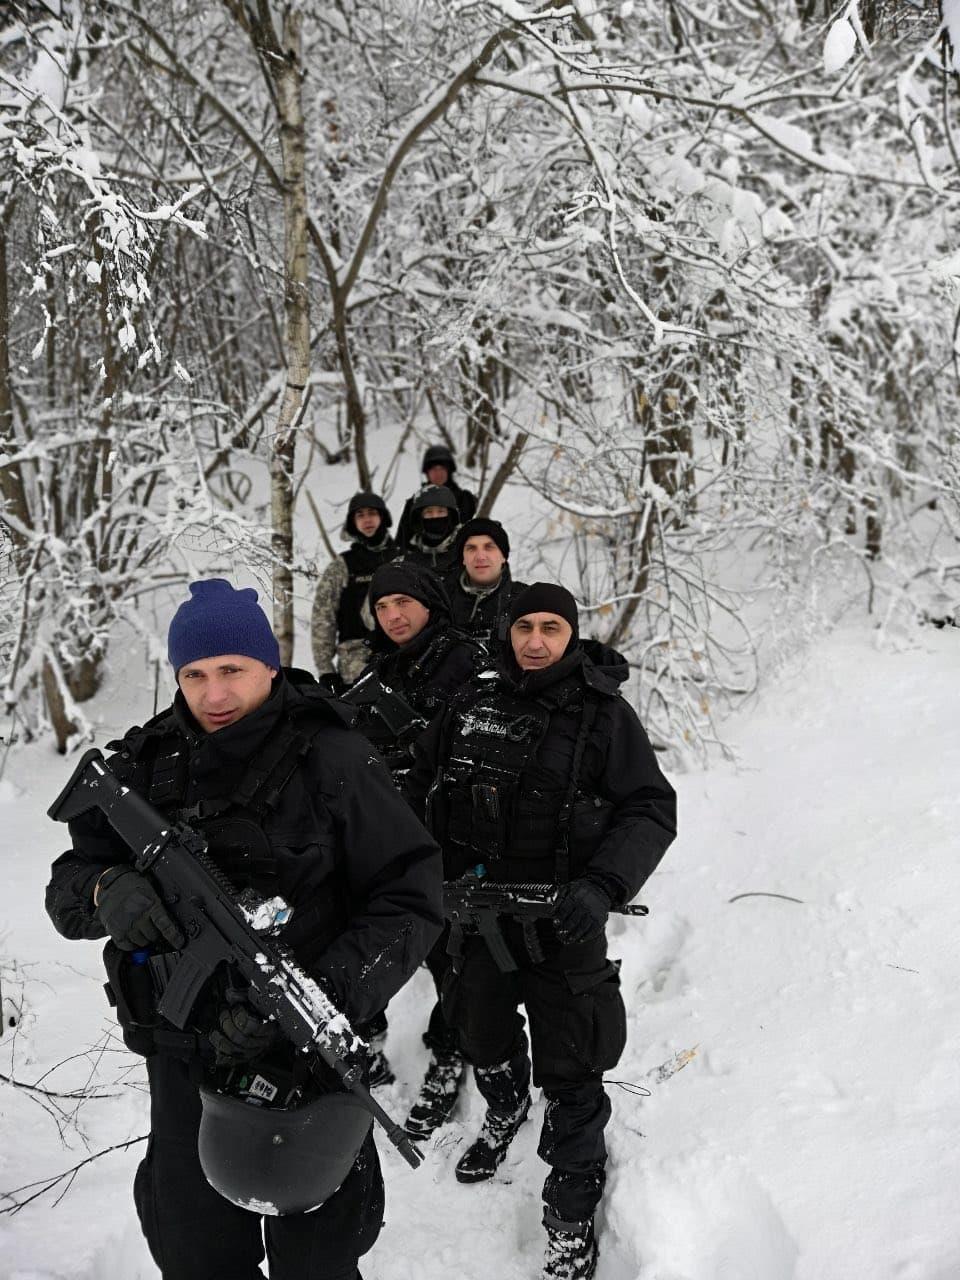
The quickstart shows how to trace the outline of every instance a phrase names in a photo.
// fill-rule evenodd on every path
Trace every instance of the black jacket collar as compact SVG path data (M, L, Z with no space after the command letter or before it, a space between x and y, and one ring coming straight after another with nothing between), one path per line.
M538 698L548 693L557 694L565 682L572 687L587 687L605 696L617 696L620 684L628 673L626 662L619 654L592 641L580 642L557 662L546 669L525 672L518 667L508 640L505 645L499 674L505 684L520 695Z

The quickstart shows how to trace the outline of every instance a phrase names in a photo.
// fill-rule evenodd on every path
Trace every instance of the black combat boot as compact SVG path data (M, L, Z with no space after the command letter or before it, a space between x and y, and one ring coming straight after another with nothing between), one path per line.
M477 1087L488 1104L486 1115L478 1137L461 1158L455 1170L457 1180L465 1184L490 1179L504 1159L510 1144L528 1114L531 1102L529 1091L530 1068L524 1043L524 1052L508 1062L490 1067L475 1067Z
M598 1251L592 1218L582 1222L565 1222L554 1217L549 1211L545 1211L543 1220L547 1235L547 1243L541 1280L592 1280L597 1267Z
M404 1124L405 1131L413 1138L423 1140L428 1138L449 1119L456 1104L464 1074L464 1059L458 1051L434 1051L418 1096Z

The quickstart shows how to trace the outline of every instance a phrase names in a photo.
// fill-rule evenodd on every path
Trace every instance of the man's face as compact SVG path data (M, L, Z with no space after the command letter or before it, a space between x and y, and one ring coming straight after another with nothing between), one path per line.
M440 486L447 485L449 478L449 472L447 466L437 463L427 469L426 473L426 477L429 483Z
M428 609L419 601L408 595L397 593L380 597L374 607L375 618L384 632L396 645L402 646L420 634L429 621L430 614Z
M447 516L449 512L447 507L434 505L423 508L422 517L426 519L430 519L434 518L441 519Z
M571 625L557 614L542 612L523 615L512 624L510 636L514 655L519 667L524 671L548 668L562 657L573 633Z
M381 513L376 508L360 507L354 514L353 521L355 529L365 537L370 537L381 527L382 521Z
M496 582L500 576L506 559L494 540L487 535L470 536L465 542L463 549L463 563L468 578L473 584L485 586Z
M260 706L269 696L276 671L259 660L240 655L223 655L192 662L181 667L177 676L178 683L193 717L204 731L210 733L236 722Z

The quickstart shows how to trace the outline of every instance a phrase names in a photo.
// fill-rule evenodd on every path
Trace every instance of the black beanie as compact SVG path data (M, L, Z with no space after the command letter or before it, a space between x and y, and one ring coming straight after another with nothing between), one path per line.
M470 520L461 526L456 543L456 562L461 562L466 541L472 537L485 535L493 540L502 553L505 559L509 559L510 549L509 538L505 529L498 521L486 518L479 517Z
M384 596L396 594L407 595L417 600L432 612L450 613L449 600L441 582L428 567L402 561L393 561L379 567L373 574L368 593L369 608L373 610L378 600Z
M518 594L511 603L508 618L510 627L524 615L538 613L551 613L559 616L568 622L573 632L572 640L577 640L579 633L578 607L574 597L566 588L559 585L539 582L530 585Z

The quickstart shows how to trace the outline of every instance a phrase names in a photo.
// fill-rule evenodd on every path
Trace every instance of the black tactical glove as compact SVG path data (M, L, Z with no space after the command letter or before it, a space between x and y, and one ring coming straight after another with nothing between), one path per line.
M126 951L133 951L163 942L176 949L184 945L185 940L177 925L167 912L153 885L148 878L126 865L117 865L106 870L98 881L95 889L96 913L117 947Z
M271 1047L278 1035L277 1023L263 1020L246 1001L243 993L233 988L228 988L225 994L225 1003L220 1009L218 1015L218 1028L209 1033L209 1039L216 1052L216 1065L221 1066L237 1066L251 1061L261 1056Z
M562 887L558 893L554 923L555 929L561 941L568 943L579 943L599 935L605 926L612 903L609 893L595 881L585 878L579 878Z
M318 678L318 683L329 692L335 696L340 697L345 691L347 686L338 672L334 671L330 671L319 674Z

